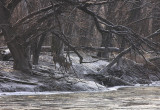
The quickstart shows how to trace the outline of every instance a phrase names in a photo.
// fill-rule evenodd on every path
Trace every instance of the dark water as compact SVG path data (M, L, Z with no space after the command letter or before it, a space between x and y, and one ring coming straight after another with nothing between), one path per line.
M89 93L91 92L85 93L78 93L58 94L50 94L46 95L40 94L42 95L1 95L0 98L0 110L160 110L160 87L133 87L129 88L121 88L116 91L102 92Z

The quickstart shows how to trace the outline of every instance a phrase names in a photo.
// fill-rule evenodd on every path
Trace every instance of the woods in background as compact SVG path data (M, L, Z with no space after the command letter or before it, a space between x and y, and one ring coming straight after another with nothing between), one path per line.
M78 48L92 50L96 50L97 56L105 58L109 60L115 55L113 59L110 63L105 69L112 67L116 62L119 66L121 59L121 57L129 53L134 54L134 60L136 60L136 56L140 56L144 59L146 63L152 63L145 58L148 55L159 55L159 50L160 32L159 28L160 24L159 19L160 15L159 11L160 2L157 0L113 0L0 0L0 29L3 31L0 31L0 36L4 36L6 43L12 54L14 61L14 69L21 70L25 72L31 72L32 64L38 64L38 59L41 49L42 45L48 45L52 47L52 55L56 55L56 58L63 56L64 48L74 51L78 55L80 59L80 63L83 63L83 56L79 53ZM31 54L33 55L32 59L32 63L30 62L31 58Z

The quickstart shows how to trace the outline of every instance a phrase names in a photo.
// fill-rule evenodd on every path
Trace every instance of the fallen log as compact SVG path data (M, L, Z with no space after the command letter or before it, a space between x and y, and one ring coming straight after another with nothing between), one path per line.
M80 47L74 47L77 49L86 50L90 51L103 52L106 50L105 47L86 47L82 46ZM120 49L115 47L108 47L108 51L111 52L120 52Z
M88 47L83 46L79 47L74 47L75 49L80 50L85 50L97 52L104 52L105 51L105 47ZM42 47L41 51L44 52L51 52L51 46L42 46ZM120 49L116 47L108 47L109 52L120 52ZM64 50L69 50L66 48L64 48Z
M4 61L7 61L12 57L10 51L7 46L2 46L4 47L0 47L0 52L1 50L0 55L0 59ZM80 50L80 49L83 50L92 51L97 52L101 52L99 51L104 52L105 50L105 48L103 47L85 47L81 46L83 47L74 47L75 49ZM51 52L51 46L42 46L41 52ZM111 52L119 52L120 51L119 48L113 47L108 47L108 50ZM65 50L69 50L67 49L65 48Z

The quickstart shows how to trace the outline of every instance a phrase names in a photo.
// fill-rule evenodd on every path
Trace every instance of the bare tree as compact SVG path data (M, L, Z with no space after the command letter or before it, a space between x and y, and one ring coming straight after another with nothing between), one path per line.
M16 35L15 30L12 26L12 24L10 22L11 15L14 9L21 0L16 0L12 1L7 4L5 0L1 0L0 5L0 26L3 32L5 39L14 59L14 69L22 70L27 72L31 69L31 65L29 61L27 60L27 56L26 52L21 44L22 43L17 40L20 40L18 36Z
M132 28L126 25L120 24L124 22L115 19L116 23L102 13L96 13L100 8L105 9L106 4L110 10L103 12L109 14L113 14L112 6L118 6L117 2L113 0L99 0L95 1L91 0L55 0L45 1L47 5L45 7L41 7L37 10L33 8L28 3L28 9L31 12L17 20L11 20L14 14L14 10L20 2L26 2L22 0L12 0L8 2L4 0L1 0L0 5L0 27L10 50L14 59L14 69L23 70L21 71L30 72L31 68L32 68L28 54L27 48L31 43L34 44L33 61L34 64L38 64L38 59L42 44L45 38L49 34L53 34L53 51L58 55L63 54L62 49L63 51L63 44L66 45L78 55L80 59L80 63L83 63L83 58L69 41L67 36L71 36L74 32L77 37L79 33L81 33L76 30L83 30L84 34L88 33L87 28L79 25L84 25L89 24L87 20L85 20L85 23L79 22L78 26L73 22L74 25L68 27L78 27L73 30L67 31L66 32L67 28L64 28L64 22L68 20L66 16L71 15L72 11L76 10L80 11L86 15L95 22L96 29L90 26L90 29L94 29L100 34L102 38L102 42L101 46L105 47L103 53L102 51L104 57L109 58L109 53L114 51L118 52L116 57L110 63L107 67L108 69L113 65L118 62L121 57L126 54L132 50L145 58L142 53L147 50L151 50L155 53L158 53L160 51L156 48L159 46L159 43L153 42L150 38L156 37L159 33L159 29L150 35L145 37L140 34ZM131 25L136 20L134 19L139 19L141 7L143 6L140 0L136 0L136 4L134 5L131 13L128 20L128 21L132 23L127 25ZM119 10L126 4L130 3L134 3L134 0L132 2L128 2L127 0L122 2L122 5ZM21 33L20 28L27 24L23 33L22 31ZM113 39L122 39L117 41L114 45ZM94 35L93 31L91 31L93 37ZM98 9L92 7L96 7L100 7ZM66 14L68 10L70 14ZM119 47L115 47L118 43ZM73 20L77 19L76 16ZM33 5L39 5L34 3ZM139 11L133 11L137 9ZM77 16L79 17L82 15ZM70 8L70 10L67 9Z

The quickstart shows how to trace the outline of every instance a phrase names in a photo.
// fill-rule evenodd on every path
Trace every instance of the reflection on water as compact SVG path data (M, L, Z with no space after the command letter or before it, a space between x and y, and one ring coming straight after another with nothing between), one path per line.
M77 93L57 94L52 94L42 95L44 94L36 95L9 95L5 96L5 95L0 96L0 106L2 110L14 110L12 109L21 110L26 110L30 109L35 110L82 110L149 110L159 110L160 108L160 87L131 87L126 88L121 88L116 91L100 92L94 92L84 93L86 92Z

